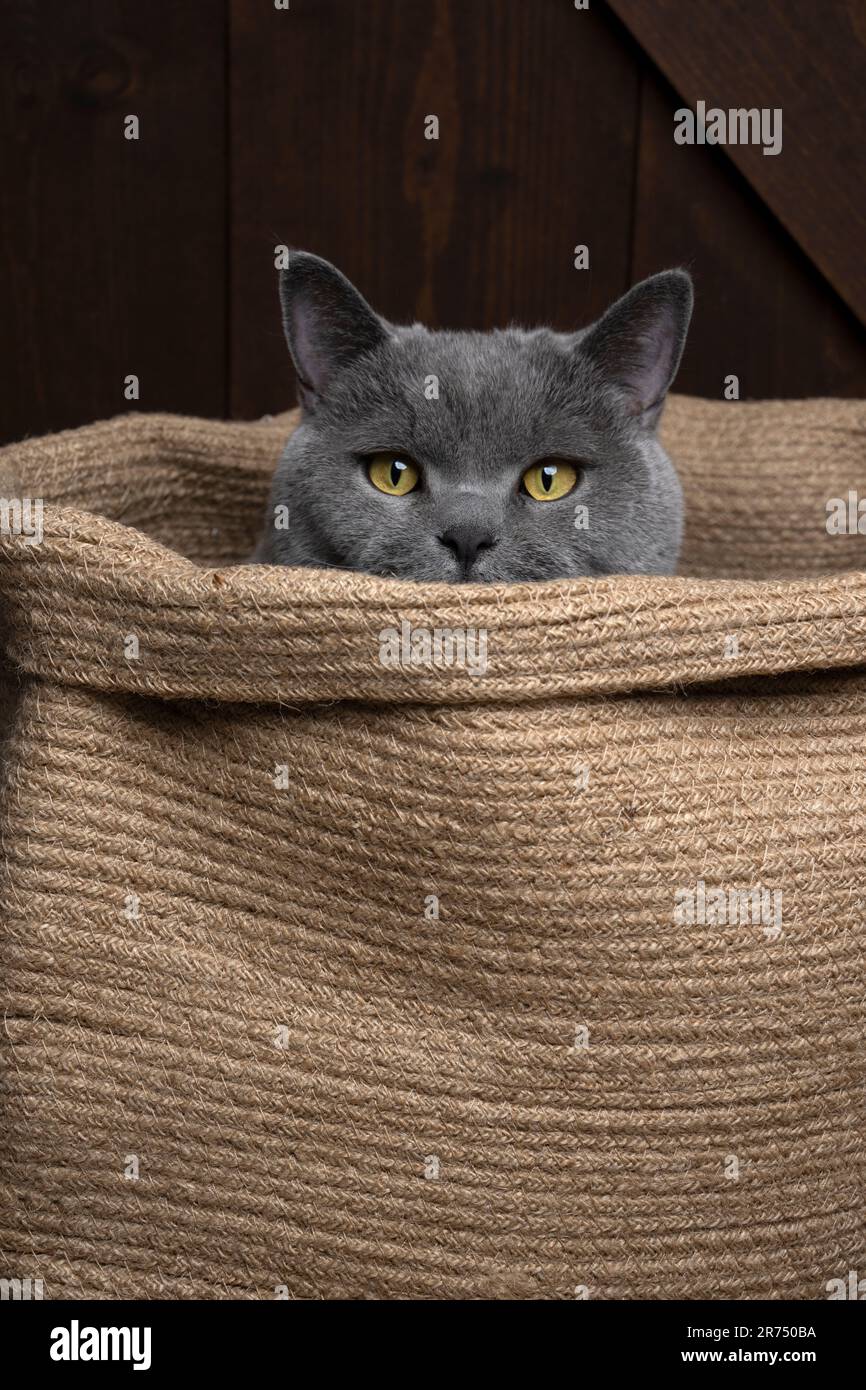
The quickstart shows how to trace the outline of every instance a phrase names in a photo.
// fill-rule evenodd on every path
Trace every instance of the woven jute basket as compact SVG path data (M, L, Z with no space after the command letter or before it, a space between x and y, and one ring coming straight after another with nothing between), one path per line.
M0 454L0 494L44 500L41 540L10 524L1 538L4 768L2 799L2 1277L43 1281L44 1297L270 1298L819 1299L852 1269L866 1276L866 571L866 535L828 535L826 500L866 486L866 406L849 402L715 403L673 399L663 429L684 480L689 518L680 577L582 580L502 587L411 585L361 575L245 566L289 419L238 425L138 415L16 446ZM383 663L383 633L485 633L486 667Z

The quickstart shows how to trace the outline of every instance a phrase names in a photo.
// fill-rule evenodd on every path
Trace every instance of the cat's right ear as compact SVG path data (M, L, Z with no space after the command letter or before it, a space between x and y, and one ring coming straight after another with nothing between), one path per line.
M287 266L281 270L279 286L284 332L298 377L300 399L304 409L311 410L327 393L328 385L339 370L356 358L378 347L388 336L387 327L354 287L330 262L305 252L291 252Z

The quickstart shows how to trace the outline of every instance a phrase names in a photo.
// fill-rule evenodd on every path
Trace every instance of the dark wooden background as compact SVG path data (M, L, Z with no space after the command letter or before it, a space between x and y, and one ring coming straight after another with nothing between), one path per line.
M677 389L720 398L726 374L738 375L743 396L866 395L866 6L861 0L594 0L586 13L569 0L294 0L282 11L270 0L5 0L1 10L0 322L4 342L0 426L2 440L70 426L132 408L250 417L287 407L294 392L278 320L273 257L276 243L306 247L336 261L385 315L459 327L547 321L566 329L588 321L634 280L669 264L688 264L696 280L697 314ZM785 145L776 158L749 147L680 147L673 141L673 111L702 98L710 105L783 107ZM141 378L141 400L126 402L122 382L132 372ZM591 270L575 271L572 247L590 247ZM140 117L140 140L124 140L124 116ZM439 142L424 140L424 117L439 116Z

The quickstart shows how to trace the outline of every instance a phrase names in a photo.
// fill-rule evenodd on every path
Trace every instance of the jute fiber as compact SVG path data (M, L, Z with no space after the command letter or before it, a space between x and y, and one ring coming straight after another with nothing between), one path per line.
M829 1281L866 1274L866 535L828 536L825 501L866 485L866 406L851 402L718 403L671 401L663 430L684 479L690 516L680 578L608 578L500 587L413 585L342 572L273 570L237 564L250 551L288 419L241 425L138 415L19 445L0 453L0 492L45 499L42 543L0 535L5 773L2 785L2 1094L0 1276L43 1280L45 1298L254 1298L825 1299ZM382 632L485 632L486 667L382 664Z

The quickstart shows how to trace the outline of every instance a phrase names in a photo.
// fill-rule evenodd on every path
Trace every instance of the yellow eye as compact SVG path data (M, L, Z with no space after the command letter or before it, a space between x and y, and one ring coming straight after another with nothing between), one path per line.
M576 468L569 462L546 460L532 466L522 475L522 482L525 489L532 498L539 501L555 500L568 494L576 485L578 474Z
M392 495L405 495L415 488L419 480L419 471L417 466L409 457L391 453L383 452L373 455L368 464L368 474L375 487L384 493Z

